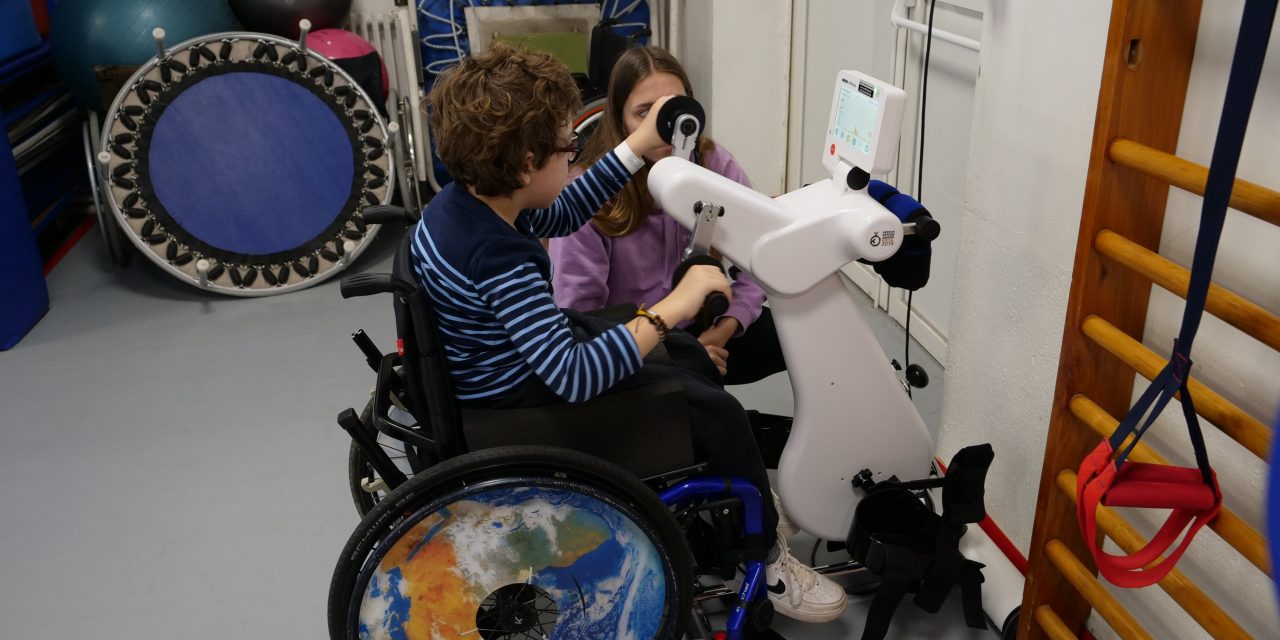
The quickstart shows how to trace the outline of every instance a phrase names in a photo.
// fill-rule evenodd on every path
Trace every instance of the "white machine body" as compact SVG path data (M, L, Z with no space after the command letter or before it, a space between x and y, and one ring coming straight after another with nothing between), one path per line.
M903 228L900 220L862 190L848 187L848 175L855 167L869 174L888 172L893 166L905 98L902 90L855 71L838 72L823 162L834 177L773 199L676 156L660 160L650 171L649 188L658 206L759 281L767 294L783 350L789 361L804 364L789 370L795 396L795 420L779 465L776 490L787 507L788 516L808 532L825 539L844 540L862 492L853 488L850 480L863 469L871 469L874 480L922 478L928 474L934 449L931 437L841 278L840 269L854 260L881 261L893 256L902 242ZM713 204L724 212L717 221L698 214Z
M692 229L696 221L695 202L723 206L723 217L717 222L711 244L742 269L752 274L766 291L784 353L790 361L804 364L789 371L795 395L795 420L780 462L776 488L792 520L805 530L824 539L844 540L861 492L853 490L850 480L863 469L871 469L877 482L895 475L904 480L927 476L934 447L929 434L841 278L840 268L857 259L881 260L893 255L898 243L873 242L873 238L900 238L901 222L863 192L840 192L827 180L775 200L680 158L663 158L651 170L648 184L657 204L680 223Z
M899 219L866 194L865 177L893 169L905 100L902 90L855 71L838 72L823 161L832 177L773 199L679 157L662 158L650 171L648 185L657 205L700 238L703 246L713 246L740 268L753 275L766 291L784 353L793 366L789 371L795 398L795 416L790 437L781 457L775 487L791 519L806 531L822 539L844 540L863 492L850 482L862 469L869 469L878 483L893 476L905 481L928 476L934 452L931 436L862 315L862 304L850 296L839 270L854 260L881 261L892 257L902 244L904 229ZM1021 602L1022 577L979 527L971 527L962 542L962 553L987 565L990 573L983 608L998 625L1008 625Z

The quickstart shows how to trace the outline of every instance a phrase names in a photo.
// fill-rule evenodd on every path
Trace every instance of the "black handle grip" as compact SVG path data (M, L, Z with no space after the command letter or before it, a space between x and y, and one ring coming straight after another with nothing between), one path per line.
M700 319L705 317L707 320L712 321L726 312L730 305L728 297L719 292L713 292L706 297L703 306L698 315Z
M696 315L690 328L695 334L709 328L716 318L724 314L728 309L730 303L726 295L719 292L713 292L707 296L701 308ZM724 272L724 266L721 261L709 255L704 254L692 256L681 263L673 273L672 284L673 290L678 284L690 267L697 265L708 265L715 266Z
M908 221L915 223L915 236L927 242L931 242L940 236L941 226L928 212L920 212L912 215Z
M370 206L361 210L361 216L366 223L373 224L387 224L394 223L409 224L417 221L420 216L400 206L387 204Z
M680 115L686 114L691 115L704 125L700 128L705 129L706 116L702 105L692 98L685 96L674 96L664 103L658 113L656 125L657 131L664 142L671 143L674 132L675 124ZM685 132L686 136L692 132Z
M363 273L344 276L340 283L340 293L343 298L347 299L391 292L395 290L394 282L391 274L385 273Z

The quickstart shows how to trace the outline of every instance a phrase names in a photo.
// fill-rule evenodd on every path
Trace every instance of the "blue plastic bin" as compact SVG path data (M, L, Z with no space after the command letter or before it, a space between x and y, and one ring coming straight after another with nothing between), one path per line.
M38 46L42 40L37 30L34 16L31 9L30 0L0 0L0 63Z
M49 296L43 273L41 259L31 227L28 211L23 198L15 164L7 136L0 136L0 350L6 350L14 346L39 320L49 309Z

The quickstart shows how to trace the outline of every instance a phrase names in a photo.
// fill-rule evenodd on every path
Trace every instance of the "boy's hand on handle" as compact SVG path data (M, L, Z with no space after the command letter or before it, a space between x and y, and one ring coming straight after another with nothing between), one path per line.
M707 296L713 293L720 293L731 300L732 296L729 279L719 267L703 264L699 264L690 267L670 294L661 301L653 306L651 310L664 318L670 327L691 319L699 312L706 300Z
M705 264L695 264L689 268L669 295L648 309L649 312L659 317L667 327L673 328L677 325L695 317L705 303L708 296L713 293L723 294L727 298L731 298L730 283L725 273L717 266ZM654 324L644 318L637 318L626 325L635 342L641 357L649 353L660 341L660 336ZM717 364L723 371L723 365Z
M626 142L630 148L636 155L641 156L660 150L668 144L662 140L657 131L657 117L663 105L668 100L675 96L669 95L660 98L651 105L648 112L639 127L626 138Z

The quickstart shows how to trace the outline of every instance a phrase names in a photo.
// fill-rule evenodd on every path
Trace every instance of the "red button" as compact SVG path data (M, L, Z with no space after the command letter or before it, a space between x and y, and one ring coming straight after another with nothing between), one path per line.
M830 145L829 154L831 155L835 155L835 153L836 147L834 143Z

